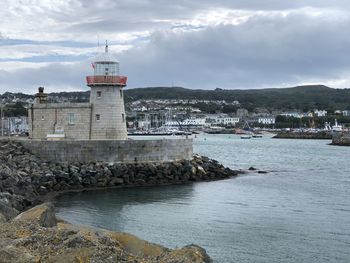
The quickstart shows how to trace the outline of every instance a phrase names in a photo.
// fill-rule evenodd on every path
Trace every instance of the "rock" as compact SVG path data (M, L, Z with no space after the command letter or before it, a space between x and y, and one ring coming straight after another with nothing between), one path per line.
M0 212L6 219L7 220L11 219L20 213L19 212L19 211L11 206L11 203L6 199L0 199Z
M251 168L250 166L248 170L253 171L258 170L256 168L251 166Z
M0 214L0 223L3 223L7 221L6 217L1 213Z
M141 179L136 179L134 182L136 183L134 184L143 185L146 183L145 180Z
M54 212L54 208L52 204L50 203L45 203L40 205L39 205L32 208L18 215L14 220L17 221L34 221L38 222L38 224L44 227L52 227L57 225L57 220Z
M9 176L8 178L2 181L2 185L5 189L9 189L16 185L18 181L18 179L17 178L13 176Z
M189 245L182 248L178 249L177 249L162 256L160 259L161 262L174 263L211 263L213 262L204 249L196 245Z
M112 178L109 184L113 186L116 185L120 185L124 183L124 179L122 178Z
M113 240L118 241L118 242L127 252L132 254L136 256L145 257L157 257L163 254L164 253L171 251L170 250L166 248L159 245L153 244L146 241L142 240L135 236L130 234L125 233L111 232L108 232L108 236Z
M197 170L196 167L192 166L191 169L191 173L192 175L196 175Z
M200 173L202 175L206 175L207 172L206 172L202 166L198 166L197 169L198 173Z
M269 173L267 171L259 170L258 173L260 174L264 174Z
M5 245L0 247L0 258L1 262L6 263L32 263L39 262L38 259L24 250L16 247L12 245Z

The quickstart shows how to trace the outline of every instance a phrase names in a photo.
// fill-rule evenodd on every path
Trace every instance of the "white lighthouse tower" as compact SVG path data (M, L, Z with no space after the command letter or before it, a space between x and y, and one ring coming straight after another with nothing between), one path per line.
M108 45L106 40L105 52L96 56L92 64L94 69L94 76L87 76L87 86L91 87L90 96L90 102L92 106L91 123L91 140L103 140L107 139L116 140L123 140L127 139L126 119L125 112L123 94L123 89L126 85L127 77L119 75L119 63L114 56L108 53Z

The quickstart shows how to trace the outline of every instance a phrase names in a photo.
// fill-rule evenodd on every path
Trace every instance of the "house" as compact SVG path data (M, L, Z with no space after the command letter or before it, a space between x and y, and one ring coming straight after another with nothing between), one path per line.
M298 118L302 118L303 116L303 115L297 112L287 112L285 113L281 113L280 116L291 117Z
M345 116L350 116L350 110L344 110L343 112L342 110L342 115Z
M314 115L318 117L323 117L327 116L327 111L325 110L314 110Z
M275 124L275 117L259 117L258 119L258 123L261 124L267 125L271 125Z
M240 120L240 118L238 117L231 117L226 114L221 114L223 115L207 115L206 118L206 122L215 125L231 126L235 126Z

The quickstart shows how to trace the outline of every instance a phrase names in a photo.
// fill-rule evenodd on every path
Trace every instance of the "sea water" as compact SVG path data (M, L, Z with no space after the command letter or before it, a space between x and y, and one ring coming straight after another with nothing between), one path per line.
M199 135L194 141L194 152L213 158L234 169L247 169L251 166L269 173L263 174L252 172L235 178L212 182L203 182L184 185L107 190L65 194L55 200L58 211L58 216L72 223L92 226L130 233L148 241L172 248L177 248L193 243L204 247L212 258L218 263L235 262L350 262L350 147L330 146L328 140L304 140L274 139L268 137L243 140L237 135Z

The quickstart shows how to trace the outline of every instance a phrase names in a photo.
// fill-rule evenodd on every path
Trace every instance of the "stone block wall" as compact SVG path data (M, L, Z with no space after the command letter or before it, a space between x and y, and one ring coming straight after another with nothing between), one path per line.
M348 146L350 146L350 133L337 133L333 135L332 142L333 145Z
M34 154L39 156L45 159L64 162L85 162L98 161L118 163L119 162L167 162L184 159L191 160L193 153L192 139L163 139L161 140L67 140L57 141L35 140L21 140L22 145Z
M52 134L60 130L61 130L67 139L89 139L90 135L91 104L87 103L43 103L41 104L34 104L29 110L29 125L30 137L34 139L42 139L47 137L47 134ZM69 114L74 114L74 123L69 123Z
M118 86L91 86L90 97L90 103L93 105L92 110L91 135L91 140L127 140L126 118L124 106L123 93L122 87ZM99 116L97 120L97 115Z

